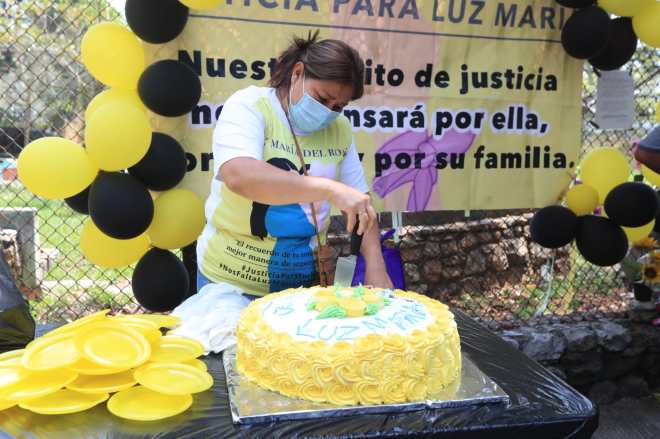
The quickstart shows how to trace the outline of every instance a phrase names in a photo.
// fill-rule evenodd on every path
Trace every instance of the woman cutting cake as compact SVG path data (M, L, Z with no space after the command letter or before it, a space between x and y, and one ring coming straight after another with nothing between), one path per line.
M214 174L210 194L205 206L207 223L197 245L198 269L198 290L210 283L231 285L252 298L291 288L312 286L327 281L324 266L317 264L325 252L323 244L331 206L346 214L348 231L357 223L357 233L364 236L361 251L366 263L365 283L381 287L391 287L381 251L376 216L348 121L341 113L346 104L363 96L364 64L356 50L338 40L317 40L318 32L305 39L295 38L291 46L282 53L274 70L268 87L251 86L236 92L225 103L213 136Z

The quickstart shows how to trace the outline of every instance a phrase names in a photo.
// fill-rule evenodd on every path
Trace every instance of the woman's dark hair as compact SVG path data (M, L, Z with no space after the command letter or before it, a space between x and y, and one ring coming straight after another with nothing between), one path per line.
M319 31L309 33L307 38L294 37L292 44L280 55L269 82L270 86L280 90L286 90L290 87L292 71L296 63L302 61L305 67L305 75L310 78L321 80L329 80L352 85L353 89L352 101L361 98L364 92L364 63L358 52L347 44L341 41L332 39L318 40Z

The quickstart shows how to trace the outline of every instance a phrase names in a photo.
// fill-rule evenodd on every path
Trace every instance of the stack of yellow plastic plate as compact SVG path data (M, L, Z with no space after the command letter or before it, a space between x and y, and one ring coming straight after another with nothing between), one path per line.
M160 329L177 326L179 322L175 316L145 314L108 317L105 310L67 324L30 343L23 349L0 354L0 411L15 406L42 414L63 414L84 411L106 401L109 411L117 416L134 420L156 420L176 415L188 409L193 401L192 394L208 390L214 382L204 363L196 358L203 354L203 346L196 341L180 337L162 335Z

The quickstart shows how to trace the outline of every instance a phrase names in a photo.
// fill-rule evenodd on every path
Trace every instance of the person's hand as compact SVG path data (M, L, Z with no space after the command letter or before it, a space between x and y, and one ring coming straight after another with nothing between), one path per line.
M385 268L383 267L378 267L371 269L368 266L365 272L365 284L373 287L382 288L393 288L393 284Z
M345 213L347 217L347 232L352 232L357 218L359 218L359 225L357 233L362 235L372 228L378 218L372 204L370 196L342 183L331 181L329 193L329 199L330 203Z

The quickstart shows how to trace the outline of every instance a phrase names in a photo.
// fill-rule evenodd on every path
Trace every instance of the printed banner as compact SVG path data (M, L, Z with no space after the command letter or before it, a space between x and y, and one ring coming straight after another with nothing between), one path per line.
M225 100L235 91L253 84L265 86L279 54L289 45L292 36L319 29L323 38L343 39L359 51L366 63L365 96L344 110L352 126L364 168L378 208L384 211L465 210L541 207L555 202L574 172L580 147L582 118L581 105L582 62L566 56L560 42L561 29L573 10L561 6L552 0L228 0L212 12L192 11L185 33L170 44L147 47L148 62L166 58L183 60L202 78L203 98L192 114L176 119L156 118L155 129L175 136L187 150L189 172L182 185L207 198L213 171L211 145L213 128Z

